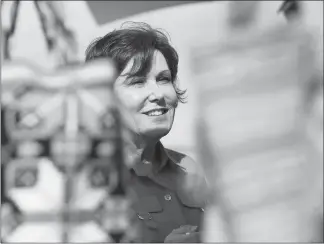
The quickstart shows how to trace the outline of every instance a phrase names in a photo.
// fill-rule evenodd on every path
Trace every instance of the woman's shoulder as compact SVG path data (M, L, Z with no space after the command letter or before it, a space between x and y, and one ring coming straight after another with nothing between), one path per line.
M168 154L170 159L186 173L183 184L183 188L185 193L190 196L191 199L195 202L199 202L203 201L206 203L209 196L209 187L203 170L200 164L191 157L183 153L170 149L166 149L167 154Z
M190 156L175 150L171 149L165 148L165 150L169 158L174 163L178 166L182 168L186 173L190 174L194 174L203 176L204 175L203 172L201 165L200 165L191 157Z

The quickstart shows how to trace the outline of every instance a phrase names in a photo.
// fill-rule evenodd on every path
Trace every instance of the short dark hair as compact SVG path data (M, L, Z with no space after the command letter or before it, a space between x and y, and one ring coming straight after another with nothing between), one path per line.
M125 22L120 29L110 32L104 36L96 39L90 44L86 50L86 62L97 58L108 57L114 61L119 74L123 71L129 61L133 58L135 61L131 70L127 75L131 76L136 75L145 75L150 71L154 52L157 50L161 52L165 58L171 73L172 83L175 89L179 102L185 102L185 96L186 90L181 90L177 84L177 78L179 57L176 51L170 44L168 36L159 29L153 29L149 24L138 22Z

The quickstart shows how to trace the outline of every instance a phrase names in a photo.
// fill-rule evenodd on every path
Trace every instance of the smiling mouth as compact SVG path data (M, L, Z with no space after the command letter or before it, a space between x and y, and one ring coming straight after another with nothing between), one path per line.
M146 115L151 116L153 117L154 116L159 116L164 114L168 112L168 109L162 108L164 109L157 109L151 110L147 112L143 113Z

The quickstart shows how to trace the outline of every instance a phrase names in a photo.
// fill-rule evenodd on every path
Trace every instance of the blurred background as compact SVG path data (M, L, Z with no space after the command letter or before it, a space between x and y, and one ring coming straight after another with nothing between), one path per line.
M264 1L258 6L253 23L252 31L246 32L249 38L243 40L243 33L233 34L229 24L229 1L64 1L57 2L60 7L66 26L74 32L76 39L76 60L84 60L84 53L86 48L92 40L120 27L126 21L146 22L155 28L161 28L169 34L173 45L178 52L180 59L178 76L181 87L187 89L188 95L188 103L180 105L176 113L173 129L162 141L166 147L185 153L200 162L204 156L197 137L197 124L205 110L205 105L201 103L200 98L204 96L204 89L197 89L207 80L219 75L222 71L217 72L219 61L213 61L212 54L217 50L227 41L233 40L239 43L248 43L252 40L262 38L262 33L270 32L278 27L283 28L290 25L296 26L302 26L303 33L301 37L307 36L313 40L313 45L308 49L314 49L314 69L320 72L323 64L323 1L302 1L297 10L289 4L296 1ZM298 181L305 182L302 203L296 207L294 213L286 214L292 206L291 201L296 202L294 198L280 201L285 204L276 208L276 203L271 204L259 211L243 210L233 219L235 227L238 230L236 240L248 242L253 241L296 241L307 242L313 240L323 242L323 185L322 165L323 161L323 131L321 126L316 129L318 125L323 123L322 103L323 95L316 95L318 103L314 113L309 116L313 120L310 131L314 150L319 156L314 159L315 163L309 162L305 165L298 165L299 172L294 181L281 184L293 184ZM16 26L15 32L11 39L10 52L12 60L27 60L44 69L51 69L57 65L57 60L48 50L44 37L40 20L35 7L31 1L21 1ZM52 225L47 232L43 230L47 237L41 236L35 237L39 227L33 226L17 232L13 230L12 235L8 240L17 241L60 241ZM9 28L12 16L10 9L15 1L6 1L2 3L1 15L2 29ZM244 190L237 188L236 194L239 199L251 198L263 191L264 196L269 190L266 185L259 189L249 189L250 195L244 195ZM277 171L273 171L269 178L277 177L284 180L286 173L294 171L294 162L292 168L279 164ZM226 172L237 173L239 179L247 179L242 176L249 168L256 169L256 164L244 165ZM88 239L84 237L83 241L103 241L95 228L88 225ZM215 71L210 73L198 69L199 64L198 60L211 60L212 65L209 70ZM296 226L296 221L305 221L310 227L310 232L300 235L300 225ZM218 214L211 210L209 215L211 219L206 222L206 229L216 229L218 224L213 222L212 218ZM216 234L210 230L204 241L217 241ZM295 218L296 212L302 211L307 216L312 215L312 218ZM293 61L293 54L283 51L283 55L288 55ZM259 184L263 179L257 179L253 184ZM207 128L213 128L207 121ZM218 144L223 142L217 141L210 144ZM34 208L39 204L35 199ZM226 111L231 107L221 107ZM211 119L216 124L222 122ZM234 121L240 124L240 119ZM206 170L207 165L201 165ZM206 83L206 90L210 85ZM290 229L286 226L295 226ZM207 68L209 62L205 61Z

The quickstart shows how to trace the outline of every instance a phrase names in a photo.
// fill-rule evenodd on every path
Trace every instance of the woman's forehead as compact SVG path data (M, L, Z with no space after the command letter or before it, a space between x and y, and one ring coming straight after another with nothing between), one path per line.
M164 56L160 51L156 50L153 55L152 59L151 68L148 74L156 74L166 70L170 71L166 60ZM132 70L135 60L135 58L134 57L129 60L129 61L122 72L121 71L121 76L122 76L128 73Z
M162 53L159 51L155 51L153 57L152 61L152 65L151 72L154 69L159 72L163 70L169 70L166 60Z

